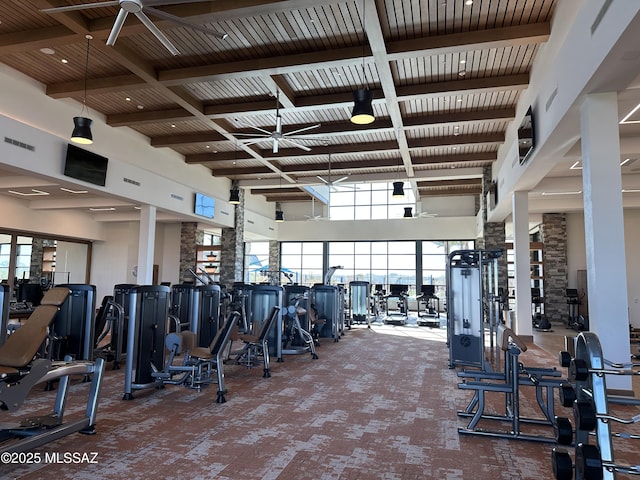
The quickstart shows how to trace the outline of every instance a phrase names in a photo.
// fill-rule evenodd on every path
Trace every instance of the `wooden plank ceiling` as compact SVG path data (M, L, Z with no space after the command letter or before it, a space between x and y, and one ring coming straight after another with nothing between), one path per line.
M513 118L520 93L528 87L529 73L539 47L548 39L556 0L273 0L170 2L146 0L159 9L193 23L229 34L225 40L149 15L181 53L174 56L131 14L113 47L104 44L119 8L109 6L46 15L40 9L83 4L81 0L6 0L0 3L0 61L46 85L48 96L84 100L87 33L92 35L86 86L86 102L90 110L102 112L113 127L129 127L149 137L155 148L171 148L183 155L186 164L205 164L214 175L235 179L255 193L263 193L269 202L309 198L299 187L327 174L330 154L332 171L360 182L374 177L396 180L400 169L418 197L429 195L478 194L481 182L468 180L424 181L419 174L425 170L446 172L449 179L453 168L490 166ZM353 90L365 86L373 91L375 123L361 127L350 123ZM319 124L294 136L306 149L281 141L277 154L272 149L277 112L281 116L284 134ZM247 139L260 140L246 145Z

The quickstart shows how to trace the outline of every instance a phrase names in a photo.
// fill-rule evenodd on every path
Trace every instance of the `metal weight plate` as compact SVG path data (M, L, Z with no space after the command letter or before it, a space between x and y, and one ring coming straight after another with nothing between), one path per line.
M569 378L572 382L579 381L584 381L588 379L589 373L589 368L587 363L584 359L575 358L571 360L569 367Z
M570 455L566 451L556 448L552 448L552 468L554 476L556 480L572 480L573 476L573 466Z
M575 460L576 478L587 480L602 480L603 476L603 470L600 452L596 445L586 444L581 443L577 445L575 453Z
M556 416L553 427L554 427L554 432L555 438L557 443L561 445L570 445L573 441L573 430L572 425L569 419L565 417L560 417Z
M595 410L591 402L587 400L573 402L573 409L576 429L582 431L593 431L596 427L597 418Z
M574 402L577 398L576 392L572 384L568 383L564 383L560 385L559 392L559 396L561 404L565 407L572 407Z

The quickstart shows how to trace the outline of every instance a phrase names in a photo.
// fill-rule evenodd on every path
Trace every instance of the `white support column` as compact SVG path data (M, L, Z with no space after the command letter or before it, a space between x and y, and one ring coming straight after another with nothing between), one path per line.
M624 232L617 99L617 93L590 94L581 105L581 127L586 255L590 330L599 337L605 358L615 362L628 362L630 357L628 302ZM616 389L631 390L631 377L608 375L607 386Z
M155 240L156 214L156 207L149 205L143 205L140 211L140 223L138 248L137 283L141 285L151 285L153 277L153 264Z
M520 336L532 336L533 332L532 323L531 290L530 255L529 224L528 199L528 192L522 191L517 191L513 193L512 202L512 211L514 246L514 264L515 270L514 274L515 286L516 308L516 324L513 330Z

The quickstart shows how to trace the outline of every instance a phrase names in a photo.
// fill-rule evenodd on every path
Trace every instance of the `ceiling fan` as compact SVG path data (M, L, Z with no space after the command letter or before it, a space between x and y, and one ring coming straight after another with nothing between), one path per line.
M276 122L275 129L272 133L260 127L252 126L249 127L263 133L237 133L236 136L250 137L248 138L239 140L245 145L250 145L262 142L268 139L272 139L272 153L278 153L280 143L288 144L306 151L312 150L298 141L301 140L324 140L324 139L305 137L297 137L296 135L300 133L320 127L321 124L312 125L289 132L283 133L282 120L279 111L279 91L276 94Z
M331 191L338 191L338 184L346 180L350 175L346 175L340 178L333 180L331 178L331 154L329 154L328 165L328 174L326 179L321 176L317 176L318 179L330 188ZM340 186L344 188L347 188L347 186Z
M228 34L194 24L179 17L154 8L156 6L175 5L204 2L209 0L112 0L110 1L98 2L42 9L42 12L50 14L97 8L119 6L120 8L106 43L109 47L114 45L127 17L132 12L138 19L173 55L179 55L179 51L148 17L145 12L162 19L206 33L220 39L225 39Z
M312 196L311 215L305 215L306 218L310 221L316 221L327 220L322 214L318 215L315 214L315 198L313 197Z

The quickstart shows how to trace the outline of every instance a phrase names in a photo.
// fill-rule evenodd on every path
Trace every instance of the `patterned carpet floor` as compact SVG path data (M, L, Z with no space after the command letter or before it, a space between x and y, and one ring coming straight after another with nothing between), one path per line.
M272 362L272 378L262 379L262 369L232 365L226 366L227 403L217 405L215 384L200 392L177 386L136 392L134 401L122 401L124 370L112 371L108 364L98 414L96 436L73 434L40 448L35 452L96 452L95 464L24 464L0 465L0 477L16 479L90 479L113 478L142 479L296 480L519 479L552 479L549 444L459 435L457 428L467 423L455 413L466 406L472 393L458 389L456 371L449 369L445 329L374 324L372 328L353 326L338 343L324 338L315 361L308 355L287 355L282 363ZM53 393L37 391L20 412L21 417L53 404ZM82 412L85 406L75 398L84 399L85 384L75 381L71 391L67 418ZM525 362L553 366L556 360L537 347L528 349ZM530 407L536 402L523 395L523 414L535 413ZM495 409L504 408L504 396L495 394ZM0 411L1 422L8 421L13 415ZM550 428L542 433L552 436ZM496 425L506 430L509 425Z

